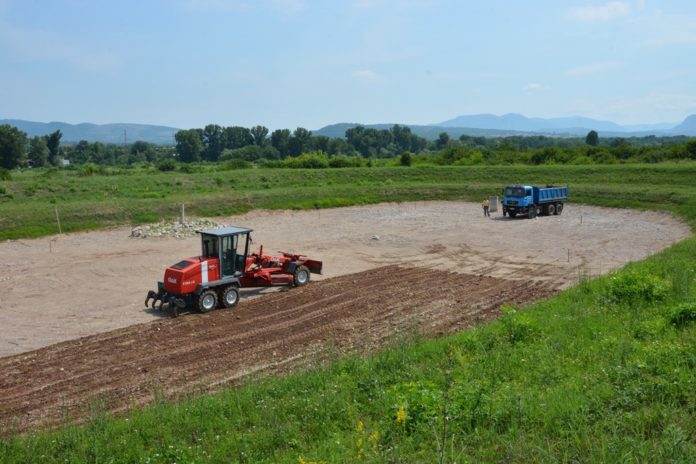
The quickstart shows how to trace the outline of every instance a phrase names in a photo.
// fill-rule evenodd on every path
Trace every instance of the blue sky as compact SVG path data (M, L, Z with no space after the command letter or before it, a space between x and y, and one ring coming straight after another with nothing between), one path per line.
M532 117L586 116L625 124L679 122L696 111L696 0L545 1L354 0L338 1L286 0L0 0L0 118L95 123L132 122L190 128L210 124L316 129L337 122L429 124L464 114L516 112Z

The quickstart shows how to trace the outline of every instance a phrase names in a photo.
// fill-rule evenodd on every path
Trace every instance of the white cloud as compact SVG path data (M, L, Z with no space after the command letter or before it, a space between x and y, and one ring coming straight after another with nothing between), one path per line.
M367 83L377 83L384 82L386 79L381 75L371 70L365 69L367 70L358 70L351 73L351 76L355 79Z
M603 61L575 67L569 69L564 72L565 76L579 77L600 74L609 71L623 68L623 63L618 61Z
M631 12L631 6L628 2L622 1L610 1L603 5L599 6L589 6L573 8L570 12L570 16L576 20L592 22L597 21L608 21L620 17L629 15Z
M537 83L530 83L525 86L525 92L528 93L532 93L540 90L544 88L545 87L541 84Z

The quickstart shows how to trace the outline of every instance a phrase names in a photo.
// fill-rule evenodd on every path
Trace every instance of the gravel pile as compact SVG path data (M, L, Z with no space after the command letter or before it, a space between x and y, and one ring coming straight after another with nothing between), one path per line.
M131 231L130 237L135 238L143 238L172 237L181 239L195 235L198 230L224 227L226 226L207 219L193 219L182 224L177 221L168 222L164 221L154 224L142 226L134 227Z

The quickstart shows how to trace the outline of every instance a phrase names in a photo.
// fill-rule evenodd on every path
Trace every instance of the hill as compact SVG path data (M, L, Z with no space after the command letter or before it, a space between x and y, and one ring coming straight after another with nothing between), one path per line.
M51 122L47 123L10 119L0 120L0 125L7 124L13 126L26 133L30 137L47 135L59 129L63 135L60 142L65 143L77 142L84 140L91 142L114 143L131 143L138 140L161 145L171 145L175 143L174 135L179 129L172 127L142 124L118 123L100 125L88 123L72 124L61 122Z

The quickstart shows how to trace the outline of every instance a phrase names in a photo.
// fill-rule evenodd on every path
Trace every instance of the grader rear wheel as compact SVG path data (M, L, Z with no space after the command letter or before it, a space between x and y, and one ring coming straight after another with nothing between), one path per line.
M237 305L239 301L239 292L238 288L234 285L230 285L223 290L221 294L221 303L223 307L227 308L231 308Z
M293 284L298 287L306 285L310 280L310 271L306 266L302 265L297 267L294 274L293 279Z

